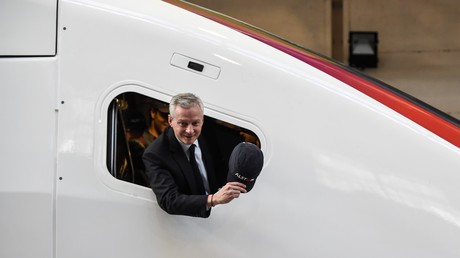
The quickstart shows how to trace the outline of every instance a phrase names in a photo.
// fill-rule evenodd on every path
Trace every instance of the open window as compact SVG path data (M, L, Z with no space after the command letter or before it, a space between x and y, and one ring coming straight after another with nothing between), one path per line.
M108 126L107 167L111 174L116 178L121 180L148 187L147 179L144 172L144 167L142 159L143 153L147 146L153 142L158 136L168 125L167 121L169 112L169 107L168 103L137 93L131 92L127 92L119 95L112 100L108 112ZM219 174L216 175L219 182L225 182L228 169L228 160L234 147L239 143L245 141L254 143L260 147L260 143L259 139L254 132L236 125L209 116L205 116L202 134L213 153L213 161Z

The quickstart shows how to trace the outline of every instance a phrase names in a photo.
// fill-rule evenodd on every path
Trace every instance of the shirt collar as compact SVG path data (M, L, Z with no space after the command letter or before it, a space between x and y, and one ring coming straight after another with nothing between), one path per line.
M188 153L188 149L190 148L191 144L185 144L176 137L177 140L185 153ZM198 140L198 139L192 144L194 144L198 147L199 147Z

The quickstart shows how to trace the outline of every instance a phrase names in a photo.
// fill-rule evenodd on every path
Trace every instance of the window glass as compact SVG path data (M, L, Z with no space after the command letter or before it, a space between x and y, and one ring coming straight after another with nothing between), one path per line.
M109 107L108 114L108 127L107 166L111 174L118 179L140 185L144 186L148 186L148 181L145 175L142 157L144 151L162 132L168 125L169 104L134 92L128 92L119 95L113 99ZM260 142L257 136L251 131L233 124L211 117L205 116L202 132L202 136L206 141L212 151L214 164L219 172L217 178L219 182L225 182L228 169L228 160L234 147L239 143L243 141L252 142L260 147Z

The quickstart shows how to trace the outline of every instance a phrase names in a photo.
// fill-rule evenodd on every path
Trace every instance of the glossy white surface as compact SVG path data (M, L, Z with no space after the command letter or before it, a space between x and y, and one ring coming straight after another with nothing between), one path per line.
M9 168L0 172L9 182L0 181L1 209L14 209L14 199L4 192L20 195L31 189L43 194L42 200L33 193L24 199L26 209L42 215L24 217L11 214L8 229L20 235L30 229L19 226L32 217L33 234L42 236L41 241L14 242L2 229L0 240L9 244L4 257L51 257L54 249L56 257L406 257L460 257L460 153L459 149L363 94L293 58L229 29L160 1L76 1L60 1L58 52L57 60L23 60L36 87L18 87L24 83L16 76L0 77L3 85L9 84L7 98L2 93L2 116L14 125L5 132L13 135L24 121L10 112L15 96L24 97L20 113L39 112L41 117L34 128L40 137L34 141L27 159L23 159L23 147L2 147L2 162ZM216 207L208 220L168 215L159 208L150 189L117 180L109 174L106 163L107 113L109 103L119 93L133 91L165 101L177 92L192 91L202 97L206 106L206 114L250 129L258 134L266 157L264 169L253 190L230 204ZM221 68L217 80L170 65L174 52ZM17 60L2 59L1 65L18 74ZM20 255L25 243L35 254ZM4 135L2 139L13 146L14 140ZM26 129L20 129L21 135L28 135ZM20 167L11 160L21 160ZM26 137L19 141L27 145Z
M57 0L2 0L0 4L0 33L1 37L0 44L0 56L44 56L55 55L56 45Z
M0 102L1 131L0 138L0 161L2 165L0 171L0 209L1 213L0 226L0 257L52 257L53 253L54 218L53 203L56 157L56 118L55 107L57 75L56 60L51 58L18 59L10 58L0 58L0 83L1 87Z

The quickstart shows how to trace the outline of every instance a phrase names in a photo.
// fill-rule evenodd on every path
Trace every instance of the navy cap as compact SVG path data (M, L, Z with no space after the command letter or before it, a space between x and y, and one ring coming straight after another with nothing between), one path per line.
M257 178L262 170L264 157L262 151L255 145L251 143L247 142L241 142L234 148L231 154L229 161L229 169L227 177L227 182L240 182L245 184L248 193L253 187Z

